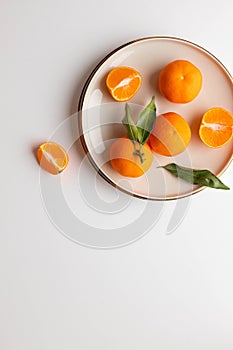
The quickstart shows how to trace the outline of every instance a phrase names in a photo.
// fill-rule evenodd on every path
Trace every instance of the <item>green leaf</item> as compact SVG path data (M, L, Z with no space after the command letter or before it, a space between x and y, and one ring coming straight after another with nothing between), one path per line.
M136 126L131 116L130 108L128 104L126 102L125 111L125 116L122 121L123 124L126 128L129 139L135 142L137 141L138 135L138 131Z
M198 185L205 186L217 189L229 190L231 189L221 182L219 178L214 175L213 173L206 169L200 170L179 166L175 163L171 163L161 167L165 169L168 171L173 175L183 180L192 184L196 184Z
M155 98L154 95L151 100L151 101L141 113L138 120L137 124L138 136L138 140L141 145L145 144L149 137L152 130L153 129L156 117L156 107L154 102Z

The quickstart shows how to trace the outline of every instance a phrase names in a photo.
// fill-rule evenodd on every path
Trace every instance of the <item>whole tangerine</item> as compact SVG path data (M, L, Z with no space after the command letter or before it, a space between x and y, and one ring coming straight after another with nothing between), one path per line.
M151 150L148 144L141 145L137 142L132 142L129 138L125 137L121 137L114 142L111 146L110 151L110 161L113 168L119 173L124 176L129 177L139 177L143 175L150 167L152 163L153 159L153 155Z
M201 89L202 85L202 75L199 69L195 65L190 62L186 60L176 60L166 65L161 71L159 75L158 82L159 89L162 95L166 98L171 102L184 104L189 102L193 100L199 93Z
M174 156L183 152L187 147L191 139L191 131L188 123L183 117L176 113L172 112L168 112L157 117L154 127L149 139L149 143L153 151L161 155L166 156Z

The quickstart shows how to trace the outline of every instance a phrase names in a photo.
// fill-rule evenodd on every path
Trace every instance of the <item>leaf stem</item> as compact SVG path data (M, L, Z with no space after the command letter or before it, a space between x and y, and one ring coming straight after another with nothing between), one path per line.
M145 155L142 151L142 144L138 144L140 145L138 150L136 147L136 142L134 145L134 150L133 155L138 156L140 159L140 161L142 165L145 160Z

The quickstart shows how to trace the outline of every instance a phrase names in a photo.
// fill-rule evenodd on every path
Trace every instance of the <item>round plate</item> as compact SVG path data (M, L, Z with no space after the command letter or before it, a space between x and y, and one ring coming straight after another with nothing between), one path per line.
M83 89L79 102L79 128L82 144L91 162L103 178L113 185L130 194L137 197L155 200L164 200L181 198L200 191L203 187L192 185L174 177L168 172L158 166L174 162L180 165L200 169L208 169L219 177L229 164L232 158L232 142L220 148L212 149L203 144L198 135L198 131L201 119L205 111L213 107L222 107L233 113L233 83L231 75L218 59L201 47L186 40L170 37L149 37L130 42L118 48L105 57L97 66L90 75ZM192 133L191 141L185 152L175 157L167 157L154 154L154 160L150 169L142 176L138 178L128 178L120 176L111 166L109 160L109 147L115 139L126 133L121 123L124 116L125 103L115 102L107 90L105 83L108 72L116 66L131 66L140 72L143 80L141 87L135 96L129 102L135 120L143 108L150 101L152 96L155 95L157 114L173 111L183 116L190 125ZM162 96L158 90L157 84L158 74L165 65L176 59L185 59L190 61L202 71L203 81L201 92L192 102L185 104L179 104L171 103Z

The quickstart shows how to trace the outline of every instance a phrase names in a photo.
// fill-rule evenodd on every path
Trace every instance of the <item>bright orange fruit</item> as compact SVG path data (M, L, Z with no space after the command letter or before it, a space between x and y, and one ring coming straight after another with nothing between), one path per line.
M110 71L107 77L106 82L107 87L112 97L117 101L127 101L136 94L141 85L142 78L140 73L134 69L130 67L121 66L115 68Z
M203 116L199 130L199 134L201 139L207 146L215 148L223 146L227 144L232 139L233 133L233 115L225 109L218 107L209 109Z
M153 159L153 155L149 146L145 143L141 148L141 157L138 152L140 148L139 142L134 144L129 138L123 137L118 139L111 145L110 152L110 161L113 168L123 176L132 177L138 177L144 174L150 167L152 163Z
M168 112L168 113L160 115L157 118L152 132L149 139L149 143L153 151L161 155L168 156L174 156L184 151L188 145L190 141L191 137L191 131L189 125L183 117L176 113L172 112Z
M42 168L48 172L55 175L58 174L63 171L66 167L69 161L68 156L65 150L61 146L56 143L52 142L47 142L40 145L37 150L37 158Z
M186 60L177 60L170 63L163 68L159 75L158 84L161 94L165 96L169 101L176 103L187 103L193 100L199 93L201 89L202 83L202 75L199 69L190 62Z

